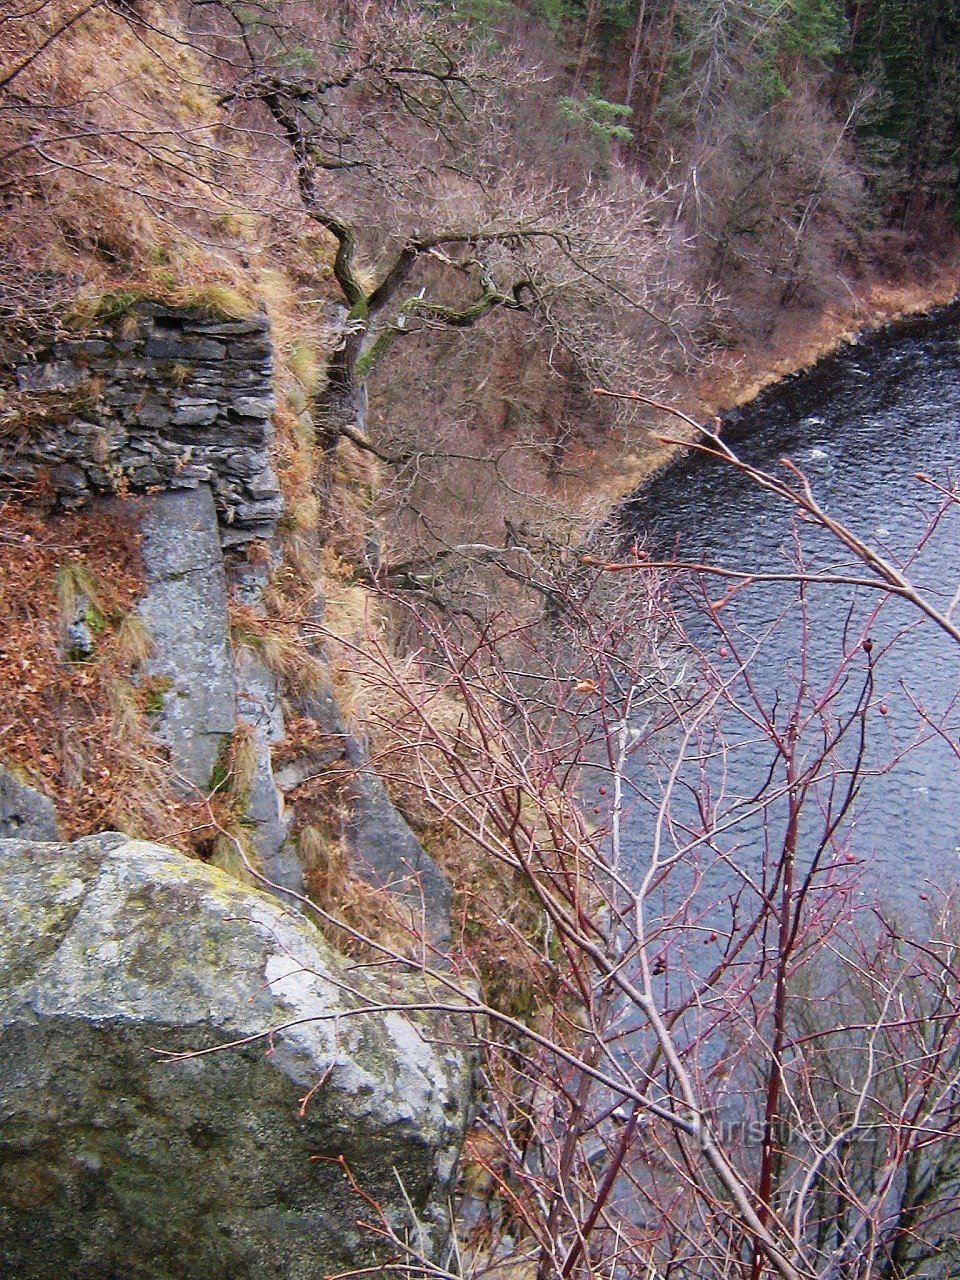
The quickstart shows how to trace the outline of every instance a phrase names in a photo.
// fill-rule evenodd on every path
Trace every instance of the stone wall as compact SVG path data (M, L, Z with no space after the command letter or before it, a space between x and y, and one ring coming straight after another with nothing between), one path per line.
M21 438L5 444L0 456L0 485L6 488L49 482L61 507L82 506L93 494L158 489L188 489L209 482L214 494L224 546L271 535L283 504L268 452L275 404L271 383L273 364L267 317L224 322L193 312L140 302L115 321L84 337L63 337L35 350L33 360L19 364L13 372L30 421Z

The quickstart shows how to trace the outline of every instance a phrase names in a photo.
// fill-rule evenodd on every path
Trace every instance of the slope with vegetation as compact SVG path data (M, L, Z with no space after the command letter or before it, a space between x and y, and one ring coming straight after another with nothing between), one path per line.
M795 955L837 925L831 908L799 927L807 902L779 863L780 901L761 894L748 936L782 939L772 979L766 950L717 971L726 994L704 1024L731 1036L731 1070L760 1073L769 1110L759 1167L743 1169L715 1142L698 1088L724 1088L682 1000L664 1023L655 1006L676 942L644 935L643 903L624 908L601 803L592 826L576 797L583 761L607 771L599 792L622 798L625 716L657 700L674 729L698 741L711 732L688 702L676 624L655 574L619 580L597 550L608 501L662 461L665 400L701 419L858 325L953 292L960 178L956 6L864 0L471 0L443 5L404 0L11 1L0 13L0 346L4 475L0 596L8 606L0 669L9 711L0 727L0 762L52 796L69 836L114 827L257 877L252 794L265 777L273 824L297 851L306 901L335 942L371 964L436 956L423 912L397 911L348 864L364 840L389 847L429 879L434 858L453 884L452 961L442 999L481 1009L489 1103L470 1142L469 1249L436 1271L409 1240L378 1227L397 1264L422 1274L589 1275L642 1266L670 1274L859 1276L845 1241L876 1230L879 1275L905 1276L935 1182L917 1144L951 1089L952 1023L928 1075L886 1079L869 1100L875 1128L915 1098L916 1123L890 1127L907 1155L871 1164L843 1143L870 1090L844 1086L827 1157L774 1156L771 1134L793 1099L806 1134L827 1104L831 1036L807 1004L791 1022L783 1010ZM32 464L40 442L105 413L100 346L135 344L143 315L270 333L276 402L270 464L283 496L277 529L226 548L230 635L255 713L239 717L205 788L187 793L155 730L169 690L150 673L151 638L138 623L140 492L203 481L192 452L159 478L119 467L104 434L98 497L77 511L57 478ZM887 1023L877 986L834 976L835 988L863 1006L869 1053L908 1053L921 1029ZM160 375L177 412L206 414L190 361L144 349L144 384ZM915 955L901 966L890 947L861 961L896 984L923 986L942 957ZM621 1078L616 1020L622 999L656 1031ZM645 1183L631 1146L646 1114L667 1126ZM807 1074L789 1075L781 1047L788 1033L826 1046ZM646 1200L640 1222L613 1212L619 1176ZM773 1023L772 1057L730 1028ZM885 1198L898 1188L900 1225L877 1227ZM78 351L87 363L70 386L54 375ZM221 534L232 517L217 490Z

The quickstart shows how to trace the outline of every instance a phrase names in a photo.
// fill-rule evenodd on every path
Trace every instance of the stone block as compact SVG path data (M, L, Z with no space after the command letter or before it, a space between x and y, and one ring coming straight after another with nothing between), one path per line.
M245 396L231 397L230 404L232 412L241 417L266 420L271 417L276 407L276 401L273 395L261 396L263 397Z
M159 445L153 440L140 435L131 435L128 445L121 450L121 457L135 462L140 461L145 457L153 459L161 459L163 455Z
M278 494L260 501L238 503L234 509L234 520L241 523L258 522L278 519L284 510L284 503L282 497Z
M87 479L82 469L69 463L65 463L53 468L50 472L50 481L60 497L78 497L86 494L88 487Z
M266 468L264 470L245 480L245 488L250 497L258 501L272 497L279 492L279 488L277 478L272 469Z
M389 892L407 905L412 928L424 930L435 945L443 949L449 945L450 888L443 874L425 851L409 826L392 803L373 767L367 764L359 769L350 785L351 813L348 822L348 844L352 862L359 875L372 884Z
M79 339L54 342L52 349L54 357L72 359L78 356L99 357L106 355L110 350L110 346L106 341L99 339Z
M251 522L241 525L221 524L220 535L222 547L226 550L238 548L255 541L266 541L272 538L275 532L276 520L271 519L260 522Z
M105 402L112 407L123 408L139 405L143 398L143 390L128 390L123 387L108 386L105 390L103 396Z
M149 463L142 466L131 468L129 474L130 481L139 488L149 488L162 485L165 481L165 476L159 469Z
M37 465L23 460L12 460L0 459L0 477L5 481L15 483L29 483L35 480L37 475Z
M31 839L41 841L56 841L59 837L55 811L52 801L40 792L15 778L7 769L0 767L0 838Z
M234 386L234 379L223 367L223 361L216 365L200 366L192 371L186 385L201 395L208 395L225 396L226 388Z
M284 738L283 714L276 679L252 651L242 647L236 654L237 715L252 731L255 765L249 787L244 817L250 825L251 840L262 872L272 885L297 895L304 892L304 877L295 846L288 839L291 823L290 815L286 814L282 794L274 782L270 747Z
M245 478L254 476L270 465L266 450L250 448L239 448L233 452L221 451L220 462L221 470L232 478L236 477Z
M101 429L98 425L78 418L71 418L66 425L66 431L71 435L81 437L86 437L97 432Z
M242 500L243 496L239 481L235 481L230 477L223 474L222 470L217 469L215 488L218 501L231 506Z
M190 335L151 336L145 343L143 350L147 358L187 363L221 359L226 353L226 348L223 343Z
M197 426L207 426L216 421L220 411L219 406L215 401L185 400L175 402L171 420L174 426L190 425Z
M169 425L172 419L172 410L169 402L151 399L143 403L137 411L136 416L136 421L143 426L155 430L160 430Z
M238 337L268 333L270 329L270 321L266 315L259 315L243 321L216 321L196 320L185 322L184 331L214 337Z
M269 341L259 341L246 340L233 342L228 345L228 354L231 359L252 364L265 363L272 360L273 350Z
M64 392L76 389L86 380L86 374L68 360L55 360L50 362L21 365L16 370L15 376L18 389L22 392Z

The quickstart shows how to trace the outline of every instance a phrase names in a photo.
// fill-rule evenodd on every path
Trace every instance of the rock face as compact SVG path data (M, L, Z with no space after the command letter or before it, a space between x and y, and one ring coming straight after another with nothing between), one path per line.
M172 763L183 778L204 793L208 790L212 770L225 740L233 733L236 721L233 658L228 635L227 589L213 498L208 485L190 491L161 493L152 499L142 522L142 550L148 590L138 609L153 639L154 652L147 664L148 674L166 683L157 735L170 746Z
M347 825L348 848L355 868L368 882L387 891L405 903L415 932L424 935L438 948L445 950L449 948L451 892L445 877L423 848L411 829L391 801L379 777L369 764L360 767L350 785L351 810Z
M417 999L413 978L394 978L388 993L344 966L309 923L222 873L159 847L108 834L65 844L0 841L0 1270L21 1280L261 1280L309 1280L377 1262L377 1243L356 1224L377 1214L351 1187L342 1165L399 1229L417 1230L408 1206L414 1207L428 1247L437 1248L443 1234L444 1202L467 1119L470 1066L465 1054L446 1046L464 1041L464 1030L415 1013L359 1012L369 1002L405 1003ZM181 1062L164 1062L154 1049L197 1050L277 1029L273 1037Z
M40 792L19 781L6 769L0 766L0 838L33 839L45 841L56 841L59 837L53 802Z
M258 586L250 577L269 555L283 503L271 459L273 397L271 336L266 316L226 321L194 311L140 301L86 336L57 335L37 342L30 357L11 372L19 390L41 411L29 429L0 443L0 491L42 481L63 508L79 508L100 494L147 490L142 549L148 589L138 609L152 636L153 650L144 666L163 702L154 727L190 800L210 792L215 763L237 727L250 735L256 760L245 813L250 859L282 899L292 904L305 890L305 876L291 831L294 817L274 776L270 751L285 739L281 691L276 678L253 653L232 653L229 640L228 598L259 609L266 576ZM413 927L443 949L449 941L449 891L443 876L393 805L358 738L346 728L331 688L311 695L300 711L341 747L339 764L353 773L343 837L356 871L404 902ZM82 610L67 626L67 655L76 662L92 656L93 639ZM363 422L364 392L356 403L342 399L327 428L343 416ZM295 762L292 774L317 773L314 760ZM261 539L260 558L247 556L246 542ZM367 557L374 567L381 553L371 541ZM338 399L335 388L327 395L327 408ZM1 835L20 835L12 825Z

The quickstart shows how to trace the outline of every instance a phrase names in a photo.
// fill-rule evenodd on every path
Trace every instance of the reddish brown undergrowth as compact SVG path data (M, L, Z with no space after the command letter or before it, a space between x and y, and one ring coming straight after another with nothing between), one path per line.
M134 505L114 500L76 514L42 516L11 500L0 506L0 687L0 759L16 773L52 796L65 839L108 828L183 845L199 819L176 799L162 748L149 737L149 713L157 694L149 679L140 679L137 668L149 647L149 638L132 610L144 588ZM67 596L79 593L79 608L93 640L92 653L83 661L66 657Z

